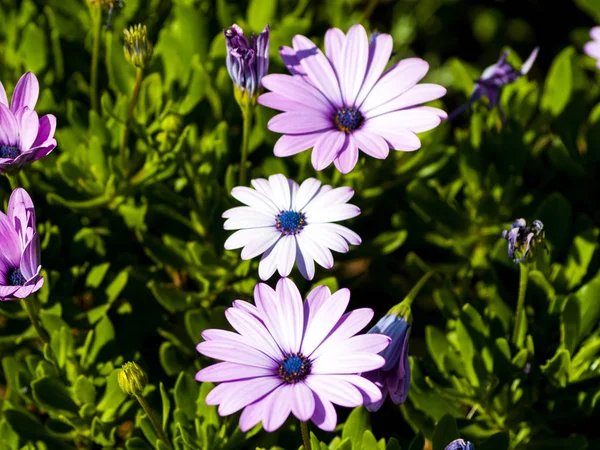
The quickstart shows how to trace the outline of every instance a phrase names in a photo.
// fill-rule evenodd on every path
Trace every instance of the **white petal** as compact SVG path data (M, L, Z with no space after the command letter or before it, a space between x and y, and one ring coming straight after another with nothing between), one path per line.
M274 228L267 228L259 230L253 229L240 231L250 231L254 233L253 237L244 248L241 253L241 258L245 260L250 259L268 250L272 246L276 244L277 240L281 237L281 233Z
M281 238L277 245L279 247L281 247L277 249L277 268L279 273L283 278L289 275L293 267L296 257L296 241L294 235L288 235Z

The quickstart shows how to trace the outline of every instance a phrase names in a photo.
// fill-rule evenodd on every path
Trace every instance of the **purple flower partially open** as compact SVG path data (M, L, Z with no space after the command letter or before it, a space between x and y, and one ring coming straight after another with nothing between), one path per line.
M446 450L475 450L475 449L472 443L468 441L466 441L462 439L456 439L448 444L445 449Z
M226 64L229 74L237 89L247 92L250 97L254 97L258 92L261 87L261 79L267 74L269 62L269 47L270 31L267 24L263 31L256 37L253 33L250 41L244 36L243 31L238 25L234 24L224 32L226 40L227 52Z
M593 58L596 59L596 67L600 69L600 25L591 29L589 33L592 39L593 40L585 44L584 49L584 53Z
M275 431L292 414L302 421L310 420L324 431L334 431L337 421L337 415L333 404L351 408L379 401L382 392L372 383L357 373L378 369L386 362L379 354L389 343L389 337L379 334L356 335L373 318L373 311L367 308L345 312L350 299L350 290L341 289L332 294L326 286L319 286L312 290L304 302L295 284L287 278L281 278L274 289L263 283L256 285L254 292L255 305L238 299L225 313L235 332L216 329L205 330L202 334L205 341L198 344L197 349L203 355L224 361L202 369L196 376L196 381L221 383L207 395L205 402L210 405L219 405L218 411L221 416L230 415L242 409L239 426L245 433L261 421L266 431Z
M57 146L54 137L56 126L56 118L52 115L46 115L39 119L35 109L39 94L39 82L33 73L28 72L21 77L14 90L11 102L9 107L8 97L2 83L0 83L0 173L7 172L14 172L23 166L46 156Z
M499 102L502 88L506 85L514 82L529 71L535 60L539 51L539 47L536 47L522 66L520 70L515 69L512 65L507 62L507 57L510 51L505 51L500 57L497 63L485 69L480 78L475 81L475 86L471 95L469 102L451 113L448 120L451 120L466 109L471 107L471 105L483 97L489 98L489 110L496 106L500 107ZM500 110L503 117L504 113Z
M379 369L362 374L366 378L375 383L382 390L382 397L379 401L366 405L367 409L372 412L379 410L388 394L395 404L403 404L406 400L410 384L410 367L408 353L408 346L410 330L410 326L404 316L399 316L394 313L389 313L378 321L376 325L369 330L368 334L372 333L383 334L391 338L391 344L379 353L386 361L385 365Z
M533 253L535 245L543 243L544 238L543 225L541 221L535 219L532 223L532 226L527 226L525 219L520 218L513 223L510 230L503 230L502 237L508 241L508 256L512 259L514 263L519 263Z
M436 128L447 115L444 111L421 104L443 97L447 90L437 84L417 84L428 73L429 63L419 58L404 59L385 71L392 52L393 43L390 34L378 34L370 41L363 25L355 25L345 34L337 28L329 29L325 35L325 54L307 37L296 35L292 41L293 48L281 47L280 54L291 75L269 74L263 80L263 85L270 90L258 99L258 103L283 112L269 120L268 128L283 135L274 146L274 154L279 157L290 156L312 148L312 165L318 172L333 163L339 171L346 174L354 168L358 160L359 150L377 159L386 159L391 148L403 151L413 151L420 148L421 143L416 134Z
M36 230L35 211L33 203L27 192L21 188L17 188L13 192L9 200L7 215L0 211L0 301L12 300L25 298L42 287L44 280L40 275L41 268L39 238Z

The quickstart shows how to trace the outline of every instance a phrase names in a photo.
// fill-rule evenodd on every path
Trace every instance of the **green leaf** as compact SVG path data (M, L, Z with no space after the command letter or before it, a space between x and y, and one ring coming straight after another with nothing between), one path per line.
M114 340L115 336L115 330L108 316L104 316L97 324L94 329L93 340L88 353L87 354L87 365L89 365L96 361L96 359L101 350L108 344Z
M425 440L423 435L420 431L415 437L411 443L409 447L409 450L423 450L425 446Z
M24 62L25 70L35 73L39 73L43 71L48 61L48 39L44 32L33 22L30 22L26 26L20 39L20 43L18 53Z
M162 382L160 384L160 390L162 405L162 426L164 430L167 430L169 415L171 407L169 396Z
M116 441L115 436L117 429L111 425L103 423L98 417L94 417L92 422L91 433L92 440L97 444L104 446L114 446Z
M432 450L444 450L447 445L452 441L460 437L457 427L455 419L447 413L440 420L437 424L432 437Z
M386 445L385 450L402 450L402 449L399 443L394 437L390 438Z
M541 99L540 109L551 114L554 117L558 116L566 107L570 99L573 88L572 60L575 50L571 47L567 47L556 56L550 68L545 84L543 93Z
M94 404L96 399L96 388L92 382L83 374L76 379L74 387L75 397L80 404Z
M540 366L541 371L549 378L552 383L560 387L565 388L568 382L571 367L570 355L569 351L565 349L559 349L553 357L544 365Z
M114 417L121 404L126 400L127 396L121 389L119 385L117 376L120 369L114 369L107 377L105 391L101 401L97 405L97 409L102 412L101 420L104 422L110 422Z
M78 408L66 386L62 382L59 378L45 376L34 381L31 385L34 399L46 408L52 410L59 410L66 411L77 414L79 408Z
M127 450L152 450L153 448L142 439L137 437L133 437L135 438L128 439L125 444Z
M564 276L566 283L567 290L569 291L579 285L587 273L593 255L598 245L597 243L599 232L599 228L592 228L586 230L575 237L567 255L567 262L565 263Z
M378 247L380 247L380 252L385 255L391 253L399 248L406 240L409 233L405 230L400 230L396 231L390 231L382 233L373 240L373 244Z
M549 195L540 205L535 218L541 220L544 225L546 239L552 243L553 252L560 253L567 244L569 239L572 219L572 209L570 203L562 194L556 192Z
M184 372L181 372L175 384L174 391L174 396L176 408L184 412L190 421L193 421L196 413L196 402L199 392L199 386L192 376Z
M26 436L30 439L38 439L44 441L48 439L48 434L45 428L34 415L25 410L17 409L5 409L3 412L5 418L12 429L21 436Z
M372 432L369 430L365 430L362 440L362 450L379 450L379 447L376 439Z
M110 267L110 263L107 262L99 265L93 266L89 272L86 279L86 286L93 288L99 287L103 280Z
M253 31L257 33L262 31L265 25L273 23L277 7L277 0L250 0L247 12L247 20Z
M369 413L365 407L358 407L351 412L342 430L342 440L350 439L353 449L357 450L361 449L364 432L369 429Z
M185 310L188 306L187 298L188 294L180 290L166 286L157 284L153 279L148 283L148 287L151 291L158 302L168 311L172 313Z

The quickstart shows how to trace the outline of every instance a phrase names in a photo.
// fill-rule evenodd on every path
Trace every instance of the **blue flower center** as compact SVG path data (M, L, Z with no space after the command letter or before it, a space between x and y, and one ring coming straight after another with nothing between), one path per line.
M311 363L308 358L304 357L301 352L297 354L293 354L286 356L279 366L277 374L286 384L292 384L304 380L310 372L311 368Z
M282 211L276 218L276 228L284 234L287 235L292 234L296 234L301 231L306 223L305 216L302 212L288 211Z
M11 286L22 286L25 284L26 280L23 275L20 269L16 268L11 271L9 271L7 278L8 284Z
M335 126L341 131L348 133L357 129L361 126L364 121L364 119L362 115L358 109L351 107L349 108L344 108L337 111L333 118Z
M0 158L8 158L13 159L20 155L21 153L19 148L18 147L5 144L1 144L3 145L0 145Z

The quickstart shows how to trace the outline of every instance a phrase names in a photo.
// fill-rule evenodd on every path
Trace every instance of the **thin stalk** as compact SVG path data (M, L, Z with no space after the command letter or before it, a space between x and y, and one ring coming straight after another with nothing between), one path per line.
M38 335L44 344L49 344L49 337L47 333L41 326L36 315L34 306L32 302L33 296L29 296L28 298L21 300L21 304L23 308L27 314L32 324Z
M243 131L241 151L241 158L239 180L239 186L245 186L247 181L246 174L247 159L249 147L250 134L251 130L252 121L252 117L254 109L250 106L242 108L243 124Z
M300 421L300 425L302 437L303 442L304 450L311 450L310 436L309 433L308 427L308 423L303 421Z
M99 112L98 87L98 65L100 53L100 46L102 23L102 10L99 3L94 3L91 7L93 34L93 44L91 68L90 95L91 106L94 111Z
M18 173L14 173L12 174L6 173L6 175L9 181L10 186L13 191L19 187L20 187L20 185L18 177Z
M520 263L520 278L518 299L516 313L515 318L515 322L512 339L513 344L518 345L519 343L519 335L523 319L525 316L524 310L526 293L528 280L528 275L529 269L527 264Z
M131 126L132 121L134 112L138 99L143 78L143 69L138 66L136 73L136 78L132 95L129 105L127 115L120 151L121 164L125 170L126 169L127 157L126 151L128 146L129 131Z
M414 300L422 288L433 274L433 272L428 272L421 277L421 278L406 296L404 301L408 303L408 306L411 306Z
M148 404L145 398L141 395L135 395L136 398L140 404L150 421L156 432L159 439L170 449L172 449L171 443L169 442L163 429L156 421Z

